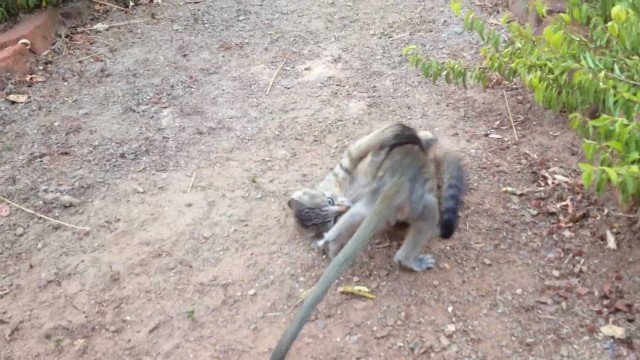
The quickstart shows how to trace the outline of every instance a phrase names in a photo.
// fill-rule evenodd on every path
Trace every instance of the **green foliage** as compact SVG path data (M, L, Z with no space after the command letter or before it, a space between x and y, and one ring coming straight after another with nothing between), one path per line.
M539 35L534 35L530 26L509 21L508 15L501 20L509 35L505 40L496 29L490 29L487 23L468 10L462 15L462 0L451 0L451 7L455 15L463 18L465 28L479 36L483 43L481 51L483 61L473 69L462 61L427 59L418 54L416 46L405 47L403 54L408 56L409 62L434 82L443 77L446 83L466 86L469 80L486 88L488 76L498 74L509 81L520 79L534 94L535 101L547 108L569 113L570 124L584 139L584 154L589 163L580 164L584 187L595 185L597 194L601 195L609 183L618 189L623 203L640 198L640 131L639 127L640 87L640 0L569 0L567 13L554 15L550 25ZM546 13L543 3L538 1L535 9L544 18ZM598 118L592 119L586 115L595 108L599 111Z
M44 8L55 5L59 4L62 0L0 0L0 23L7 21L11 17L15 16L21 13L26 13L34 10L40 8Z

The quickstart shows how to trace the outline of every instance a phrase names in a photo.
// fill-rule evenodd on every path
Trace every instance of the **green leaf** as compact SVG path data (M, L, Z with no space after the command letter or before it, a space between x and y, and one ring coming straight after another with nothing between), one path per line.
M640 159L640 153L636 151L633 152L629 154L628 154L624 161L627 163L633 163Z
M619 5L615 5L611 10L611 18L612 18L616 21L621 23L624 22L627 16L625 9L624 9Z
M607 117L604 117L600 116L602 117L592 120L589 121L590 125L597 127L601 127L608 124L610 121L611 120Z
M604 144L612 148L618 152L619 153L624 153L624 149L622 144L617 141L609 141Z
M587 188L591 186L592 182L594 167L590 164L584 163L580 163L579 166L581 168L582 172L582 181L584 188Z
M608 178L602 174L604 174L604 172L599 170L596 173L596 192L599 197L603 194L604 188L606 186Z
M592 160L597 146L595 142L589 141L585 141L583 144L583 149L587 160Z
M616 23L612 21L613 22L608 23L607 28L609 32L612 36L617 37L618 35L618 27Z
M455 16L458 17L461 11L462 5L462 1L458 0L451 0L450 3L450 7L454 13Z
M561 30L556 33L555 33L551 39L551 44L554 48L558 49L560 48L562 44L563 36L564 32Z
M417 46L415 45L412 45L405 47L402 51L403 56L405 56L411 52L416 52L417 50Z
M625 187L624 187L626 191L625 192L627 195L624 200L627 204L629 195L635 194L636 193L637 185L637 179L634 179L629 172L624 172L623 174L623 178Z
M612 183L615 184L619 183L618 182L618 175L612 168L608 167L601 167L600 169L604 170Z

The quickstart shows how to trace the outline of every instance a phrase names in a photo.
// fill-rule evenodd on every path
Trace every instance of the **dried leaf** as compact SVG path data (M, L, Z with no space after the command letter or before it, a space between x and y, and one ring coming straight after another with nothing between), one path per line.
M46 79L42 76L34 74L26 76L26 81L30 83L33 83L44 82Z
M511 195L521 196L525 194L525 192L511 187L506 187L501 189L502 192L505 192Z
M589 289L585 287L578 287L576 290L576 294L581 297L587 295L589 293Z
M91 37L90 39L87 35L80 33L75 33L70 36L71 40L72 41L78 43L91 43Z
M617 249L617 245L615 237L609 229L607 229L606 232L606 236L607 244L606 248L615 250Z
M626 304L619 300L615 303L614 308L622 312L628 313L629 311L629 309Z
M606 336L610 336L618 339L622 339L626 338L626 333L624 328L610 324L603 326L599 330Z
M570 182L570 179L566 177L561 175L555 174L553 177L557 180L563 182Z
M537 302L545 304L551 305L553 304L553 300L551 298L544 296L536 299L536 303Z
M27 102L28 98L28 95L16 94L11 94L7 96L4 99L14 103L23 103Z
M614 276L614 279L617 281L621 281L623 280L623 276L618 272L616 272Z
M6 204L2 203L1 205L0 203L0 216L3 217L7 217L10 213L10 207Z
M356 285L352 286L350 285L341 286L338 290L339 293L347 293L358 296L363 297L370 299L374 299L377 297L373 294L372 294L370 289L364 286L360 286Z
M605 282L603 285L603 292L604 294L607 298L611 298L612 296L611 285L609 282Z

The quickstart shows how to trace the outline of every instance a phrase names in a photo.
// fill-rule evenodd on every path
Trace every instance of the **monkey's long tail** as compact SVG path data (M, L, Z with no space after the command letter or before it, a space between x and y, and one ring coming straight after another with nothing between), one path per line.
M444 154L444 167L443 171L444 181L443 187L441 190L441 208L440 231L440 235L442 239L448 239L454 234L459 218L459 211L462 201L465 185L464 180L464 171L460 160L455 154Z
M279 341L271 355L270 360L284 360L286 355L315 308L324 297L335 280L352 264L356 257L365 247L368 242L373 236L387 221L391 215L395 214L394 199L403 186L401 179L398 179L385 188L377 200L372 210L350 240L329 265L317 283L314 289L302 305L296 316Z

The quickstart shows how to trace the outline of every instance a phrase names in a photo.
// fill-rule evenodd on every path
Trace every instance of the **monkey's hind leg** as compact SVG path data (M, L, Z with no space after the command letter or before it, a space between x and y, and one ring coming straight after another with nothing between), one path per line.
M436 259L430 254L422 254L424 246L430 240L438 235L438 230L439 212L437 200L433 196L425 195L424 206L418 216L410 221L410 226L406 237L401 247L395 254L394 259L398 264L408 269L418 272L422 272L435 267Z
M316 246L321 248L328 244L328 256L333 259L340 251L343 245L350 239L361 224L366 216L371 203L366 199L364 199L352 206L324 236L323 239L316 242Z

